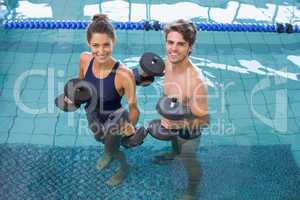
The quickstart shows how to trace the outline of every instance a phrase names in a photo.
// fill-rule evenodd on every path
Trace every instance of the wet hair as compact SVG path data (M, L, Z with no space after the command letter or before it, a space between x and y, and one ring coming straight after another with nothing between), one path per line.
M177 20L176 20L167 24L166 25L164 30L165 38L166 40L168 34L173 31L180 33L183 36L184 40L188 42L190 46L193 46L194 42L195 43L197 32L197 30L195 26L192 21L189 20L179 19Z
M93 16L92 21L88 26L87 29L87 40L89 43L92 37L92 34L97 33L104 33L108 35L114 42L116 37L115 34L115 30L109 19L107 15L103 14L97 14Z

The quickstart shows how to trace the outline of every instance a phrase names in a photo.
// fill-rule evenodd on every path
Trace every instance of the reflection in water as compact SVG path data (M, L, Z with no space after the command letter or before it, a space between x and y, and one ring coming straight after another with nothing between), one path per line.
M296 6L282 5L267 3L265 8L259 8L248 3L242 3L235 1L231 1L227 2L226 6L218 7L202 6L198 4L190 2L182 2L170 4L161 3L159 4L150 4L152 5L137 3L128 3L124 1L114 1L112 2L105 2L101 4L102 11L110 15L111 18L116 21L128 21L130 17L131 21L139 21L145 19L160 20L158 21L169 22L178 18L192 19L193 18L202 21L202 20L223 23L229 23L243 21L247 20L252 22L257 21L273 23L276 21L280 22L299 23L300 10ZM97 4L85 6L84 15L89 16L99 12L99 5ZM146 18L146 14L150 6L150 18ZM131 13L128 13L130 7Z
M275 69L263 66L262 64L255 60L241 60L239 61L241 65L248 69L249 72L255 72L260 71L260 74L264 74L264 70L265 71L265 75L270 75L274 76L275 75L285 78L293 80L297 80L297 74L295 73L288 72L286 68L284 68L281 70L275 70Z
M241 66L233 66L220 63L215 63L209 60L210 59L199 58L194 56L190 57L194 60L195 65L199 66L199 67L203 66L213 68L219 69L226 70L243 74L255 73L259 75L268 75L273 76L277 75L282 77L285 78L293 80L298 80L297 77L297 73L288 72L287 70L283 69L282 71L273 69L273 68L263 66L259 61L255 60L239 60L239 62ZM298 55L297 59L296 57L288 56L288 59L292 61L299 62L300 60Z
M20 1L19 3L19 7L16 8L16 12L18 13L21 18L53 18L52 9L48 4L45 3L41 3L37 4L38 3L33 3L26 1Z
M238 14L237 18L242 20L249 19L249 15L255 16L255 20L260 21L262 21L271 22L278 9L279 6L274 4L266 4L266 8L263 8L257 9L255 5L246 4L242 4L240 8L240 12Z
M209 20L211 21L223 23L231 23L235 21L236 17L237 14L240 13L239 10L240 4L239 2L231 1L229 3L228 1L226 8L211 8L209 12Z
M193 19L200 21L205 21L222 23L245 22L260 22L273 23L278 22L300 24L300 12L298 3L280 2L258 2L254 4L241 1L223 1L220 3L215 3L201 2L195 3L194 1L176 2L161 1L158 3L154 2L148 3L138 1L135 3L120 0L112 1L106 1L99 4L86 4L80 1L72 2L72 6L65 8L63 2L54 0L47 3L46 2L28 1L19 1L19 5L16 5L18 1L14 1L17 14L17 18L32 18L77 19L81 19L92 16L95 14L100 12L108 14L113 21L139 21L147 19L150 20L158 20L164 22L168 22L178 18ZM8 4L5 0L3 4Z
M8 11L6 5L0 3L0 20L6 18L7 14L8 16Z
M286 57L288 58L287 59L291 61L293 63L299 67L300 67L300 56L290 55Z
M7 1L9 0L3 0L5 1L0 1L0 20L3 19L7 19L14 18L16 15L15 8L20 5L18 5L18 0L13 0Z
M194 64L199 67L200 74L201 74L203 79L209 87L215 87L220 83L215 82L216 77L212 74L204 69L203 70L203 66L207 68L221 69L222 70L237 73L244 74L248 74L253 73L258 75L277 76L296 81L300 80L297 78L298 73L289 72L284 68L280 70L276 70L275 67L267 67L262 65L259 61L255 60L247 60L241 59L239 60L240 66L236 66L220 63L215 63L208 59L194 56L190 56ZM127 67L132 68L138 65L140 57L130 57L123 60L124 63ZM287 58L289 60L300 67L300 56L289 55Z

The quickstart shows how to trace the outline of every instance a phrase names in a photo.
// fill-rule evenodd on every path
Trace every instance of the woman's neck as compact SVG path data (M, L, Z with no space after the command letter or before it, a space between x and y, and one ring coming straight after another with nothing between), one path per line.
M110 59L106 62L102 63L98 63L95 59L94 61L94 65L97 70L111 70L109 69L113 68L115 61L116 60L112 58Z

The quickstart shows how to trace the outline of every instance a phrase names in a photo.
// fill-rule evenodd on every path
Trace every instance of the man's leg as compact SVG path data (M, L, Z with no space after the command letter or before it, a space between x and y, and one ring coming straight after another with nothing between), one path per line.
M182 149L181 153L178 157L183 163L185 168L186 168L188 176L188 182L187 189L184 196L180 199L186 199L184 200L193 199L197 199L198 187L199 186L202 173L201 167L200 163L197 158L197 152L200 142L200 137L192 140L182 140L178 142L183 144L182 145Z
M181 143L179 143L178 137L173 137L171 140L172 151L170 152L165 152L155 156L154 158L154 162L158 164L162 164L166 162L167 161L173 160L176 156L180 154L181 150Z

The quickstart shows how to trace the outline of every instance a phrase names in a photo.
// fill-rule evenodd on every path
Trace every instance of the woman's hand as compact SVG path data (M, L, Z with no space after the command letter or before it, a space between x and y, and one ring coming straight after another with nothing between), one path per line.
M66 96L64 96L64 101L69 104L73 104L73 102Z
M134 134L135 132L135 127L130 123L127 122L121 127L120 132L122 133L126 136L130 136Z

